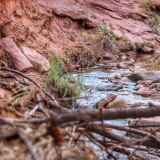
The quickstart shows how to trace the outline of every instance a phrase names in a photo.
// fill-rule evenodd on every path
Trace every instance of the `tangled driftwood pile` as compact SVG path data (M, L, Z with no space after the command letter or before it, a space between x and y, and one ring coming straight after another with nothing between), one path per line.
M160 139L155 135L159 130L160 123L149 125L120 126L112 125L103 120L145 117L160 116L160 107L143 108L119 109L81 110L69 110L59 105L55 99L36 82L22 73L8 68L0 68L0 159L7 160L17 159L19 160L24 159L28 160L32 159L37 160L54 160L58 159L69 160L80 160L115 159L119 159L119 158L114 151L127 155L130 159L138 158L143 160L157 158L160 146ZM130 137L125 134L124 136L117 134L114 130L118 130L137 135ZM156 127L151 133L139 129L139 127Z

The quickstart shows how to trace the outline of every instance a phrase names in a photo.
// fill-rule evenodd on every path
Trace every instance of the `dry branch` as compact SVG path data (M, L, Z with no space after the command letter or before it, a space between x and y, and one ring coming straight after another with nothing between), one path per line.
M121 119L130 118L140 118L145 117L145 118L149 117L160 116L160 107L154 107L152 108L133 108L115 109L103 109L101 114L100 112L101 111L97 109L93 110L81 110L83 109L77 110L72 110L67 112L69 113L64 113L60 115L56 116L55 113L51 112L51 118L55 120L57 124L61 124L63 123L75 121L86 122L96 121L107 120Z

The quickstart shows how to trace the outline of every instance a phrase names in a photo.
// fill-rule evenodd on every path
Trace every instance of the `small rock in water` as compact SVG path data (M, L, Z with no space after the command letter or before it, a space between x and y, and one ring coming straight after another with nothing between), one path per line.
M140 96L144 97L148 97L152 95L152 92L150 91L146 91L140 94L142 95Z
M150 89L146 87L142 87L135 93L138 94L139 94L143 97L148 97L152 95L153 93L153 91L149 90Z
M111 83L116 84L122 84L122 82L120 81L114 80L110 80Z
M139 85L140 84L146 87L150 86L149 85L149 82L147 82L143 80L139 80L139 82L138 80L136 84Z
M127 106L126 102L122 99L117 99L119 100L115 100L109 103L106 107L107 108L127 108Z
M160 102L154 102L156 101L152 102L148 102L149 107L160 107Z
M134 73L128 76L129 79L133 81L137 81L136 82L140 80L149 81L147 82L155 83L159 81L160 81L160 71L148 71L144 72Z
M131 104L130 107L135 108L136 107L140 107L141 105L138 101L137 103Z
M123 62L121 62L117 64L117 67L120 68L127 68L126 64Z
M113 94L109 94L107 97L103 98L98 102L97 101L97 105L96 103L97 108L101 109L99 108L104 108L108 103L114 100L117 96Z
M127 77L123 77L121 78L122 82L129 82L130 81Z
M115 75L114 78L115 79L119 79L122 78L118 75Z
M149 86L149 87L153 89L154 87L158 92L160 88L160 83L155 83Z
M144 87L143 86L142 84L138 84L137 86L136 84L135 90L138 90Z
M110 77L99 77L99 79L110 79Z
M99 86L98 85L97 90L100 91L116 91L123 88L123 84L105 84L107 85Z

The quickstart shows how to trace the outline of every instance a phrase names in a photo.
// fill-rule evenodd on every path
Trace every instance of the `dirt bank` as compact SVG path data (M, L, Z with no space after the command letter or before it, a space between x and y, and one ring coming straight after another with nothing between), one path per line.
M157 40L159 37L153 33L151 28L146 25L143 21L148 18L148 17L135 1L121 0L120 1L112 0L106 1L102 0L98 1L92 0L82 0L78 1L70 0L55 1L47 0L26 0L22 1L18 0L2 0L0 3L0 10L1 14L0 21L0 39L7 37L11 37L12 39L16 39L21 46L26 46L37 51L50 61L51 56L53 52L58 55L63 55L65 69L68 70L67 65L73 63L74 65L68 68L74 69L79 67L87 65L87 61L94 58L93 54L97 53L97 49L100 53L96 58L100 55L104 55L109 46L100 48L102 40L99 36L99 32L92 32L97 27L105 25L107 29L113 33L121 46L128 42L146 52L151 52L159 45ZM87 53L87 55L79 60L79 55L83 52ZM1 48L1 59L3 58L4 54ZM68 61L71 56L72 62ZM84 61L87 56L88 60ZM91 30L89 35L89 31Z

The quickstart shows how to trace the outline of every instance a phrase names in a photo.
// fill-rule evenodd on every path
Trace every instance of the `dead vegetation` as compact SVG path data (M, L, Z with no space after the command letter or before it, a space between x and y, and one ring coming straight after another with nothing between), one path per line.
M49 160L67 160L71 159L82 160L115 159L119 159L119 157L115 156L115 152L127 155L132 159L138 158L143 160L152 159L157 156L160 146L159 138L154 135L160 130L156 128L152 133L144 131L138 129L141 125L119 126L113 125L106 122L104 124L102 120L108 120L130 118L146 117L159 116L160 111L160 107L147 108L117 109L73 110L69 110L59 105L55 99L36 82L22 73L8 68L0 68L0 95L0 126L1 130L0 137L0 159L5 160L20 159ZM137 135L136 137L129 137L126 135L123 136L111 131L114 129ZM160 125L155 123L152 127L158 127ZM143 125L143 127L151 127L148 123L147 125ZM149 152L151 148L153 152Z

